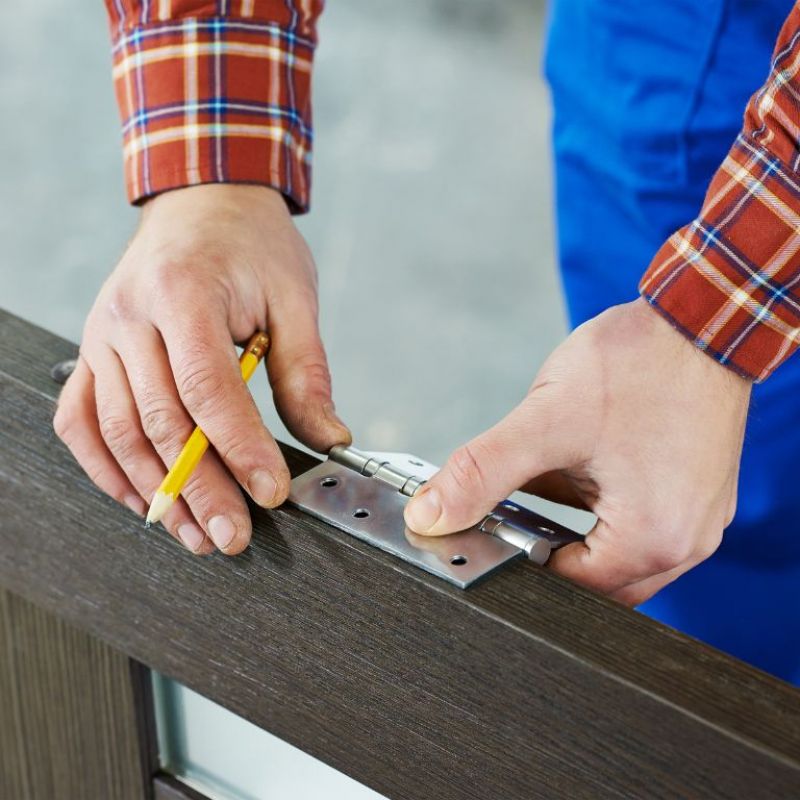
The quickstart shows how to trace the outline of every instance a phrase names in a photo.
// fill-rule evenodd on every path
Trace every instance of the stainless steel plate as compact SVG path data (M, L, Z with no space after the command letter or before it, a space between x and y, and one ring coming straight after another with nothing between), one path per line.
M524 557L524 551L474 528L463 532L442 537L421 537L408 530L404 524L403 511L408 498L385 484L361 475L329 460L294 479L288 500L301 510L357 537L461 588L466 588L510 561ZM408 456L419 475L427 477L435 471L435 467Z

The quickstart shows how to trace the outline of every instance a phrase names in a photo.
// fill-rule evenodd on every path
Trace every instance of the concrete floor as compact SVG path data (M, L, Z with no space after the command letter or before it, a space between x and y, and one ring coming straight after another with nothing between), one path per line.
M543 21L543 0L417 0L403 4L379 0L331 0L322 19L315 82L316 143L314 209L299 223L319 262L323 331L331 362L337 405L360 447L383 450L404 449L440 464L454 447L493 423L523 396L539 364L566 331L554 259L547 91L539 75ZM112 93L103 3L39 0L18 5L0 27L0 152L3 156L0 190L0 305L77 342L93 298L133 230L137 215L124 200L117 116ZM264 379L252 383L267 422L281 438L288 438L270 405Z

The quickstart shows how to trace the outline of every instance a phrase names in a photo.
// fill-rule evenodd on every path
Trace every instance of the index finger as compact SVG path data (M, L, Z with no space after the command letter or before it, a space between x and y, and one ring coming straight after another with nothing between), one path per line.
M237 481L245 487L255 501L262 506L271 507L280 504L288 494L290 475L276 442L266 427L242 376L227 323L218 313L204 316L192 312L168 316L159 323L180 398L188 413L205 434Z

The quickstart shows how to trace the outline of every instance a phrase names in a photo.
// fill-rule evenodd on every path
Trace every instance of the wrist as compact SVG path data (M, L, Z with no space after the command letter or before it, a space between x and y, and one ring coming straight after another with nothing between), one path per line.
M208 183L169 190L148 198L142 205L142 222L155 213L165 213L172 215L190 209L193 215L206 210L218 214L252 212L290 218L290 213L284 197L281 192L270 186L258 184L234 183Z
M655 307L640 297L627 305L637 328L650 340L657 343L655 350L663 358L673 357L683 361L686 369L702 370L707 373L709 380L726 383L730 388L745 395L749 395L753 381L722 363L704 350L681 330L675 326Z

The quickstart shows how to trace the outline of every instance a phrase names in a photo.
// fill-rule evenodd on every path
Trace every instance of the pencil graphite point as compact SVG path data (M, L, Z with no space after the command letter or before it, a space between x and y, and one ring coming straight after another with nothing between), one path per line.
M174 501L174 497L161 491L157 491L154 496L146 517L146 525L148 528L151 524L159 522L166 512L172 505Z

